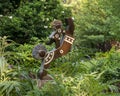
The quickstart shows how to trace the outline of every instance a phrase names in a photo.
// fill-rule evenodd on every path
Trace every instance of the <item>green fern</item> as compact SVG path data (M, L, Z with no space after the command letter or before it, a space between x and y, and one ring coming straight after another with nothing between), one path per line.
M22 93L19 91L21 91L20 87L21 89L21 85L20 82L14 81L2 81L4 82L0 82L0 91L1 89L0 93L1 95L8 96L12 96L14 93L14 96L23 96L19 93Z

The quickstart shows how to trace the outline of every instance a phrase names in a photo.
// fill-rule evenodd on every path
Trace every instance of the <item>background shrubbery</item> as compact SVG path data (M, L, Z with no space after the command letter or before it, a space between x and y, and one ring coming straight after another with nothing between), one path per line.
M120 2L117 0L109 0L105 1L99 0L100 1L92 0L84 0L83 2L82 0L80 4L78 3L80 7L79 8L77 11L77 13L75 13L77 30L76 29L76 34L78 41L77 39L76 43L78 46L82 44L83 46L91 48L96 48L101 51L105 51L110 50L111 47L110 42L113 40L119 40L120 38L119 33L118 33L120 30L120 25L118 21L120 20L120 18L118 11L120 9L116 8ZM117 14L118 12L118 15L115 14Z
M42 1L33 0L35 1L27 2L26 2L17 8L13 13L5 16L0 17L1 19L0 26L1 24L0 33L1 36L8 35L10 38L18 43L24 43L29 42L32 37L38 37L39 39L44 38L50 34L50 22L51 22L55 19L59 19L63 21L64 21L64 19L71 15L71 11L68 9L64 7L60 4L59 0L49 0L47 3L46 0L40 0ZM5 5L5 2L3 2L3 5ZM8 12L10 12L9 9Z

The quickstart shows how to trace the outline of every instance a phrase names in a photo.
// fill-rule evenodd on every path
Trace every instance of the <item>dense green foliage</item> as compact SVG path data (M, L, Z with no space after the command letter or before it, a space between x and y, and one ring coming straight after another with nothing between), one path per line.
M110 43L112 40L119 41L120 39L119 33L120 29L120 12L119 14L120 8L119 9L120 0L76 0L76 2L73 0L65 0L66 2L60 4L60 0L48 0L12 0L8 1L4 0L0 2L0 62L0 96L120 96L120 57L119 50L116 50L113 46L112 50ZM55 19L59 19L63 21L69 16L71 16L71 11L73 16L75 19L75 42L70 52L66 55L52 62L51 63L51 67L47 70L50 75L54 78L52 81L46 83L43 87L39 89L37 85L39 80L35 79L41 63L39 60L35 60L32 56L32 50L35 45L41 43L46 46L47 50L50 50L54 48L54 45L48 46L43 43L48 40L44 38L50 34L51 30L50 26L50 22ZM104 53L99 51L106 51Z
M27 2L17 9L16 10L13 14L8 14L10 15L0 17L1 19L0 26L1 26L0 30L0 34L1 36L8 35L10 38L11 39L19 43L22 43L29 42L32 37L37 37L41 39L42 38L47 36L50 32L50 22L51 22L55 19L62 19L60 20L64 21L64 19L71 15L71 11L65 8L60 4L59 0L54 0L54 3L53 0L49 0L49 2L47 2L44 0L39 1L35 0L32 2Z
M0 14L5 15L6 15L10 14L13 9L14 9L12 5L12 2L11 4L9 0L1 0L0 3Z
M118 87L114 85L118 83L116 82L119 82L120 76L119 70L120 66L119 62L120 54L119 54L113 50L107 53L98 53L96 54L96 58L89 58L90 60L83 58L83 55L80 50L72 51L67 55L57 60L52 63L53 66L47 71L53 76L54 80L47 83L40 90L37 86L37 82L35 79L31 79L29 76L28 71L35 72L37 72L39 65L35 65L40 63L36 62L29 56L32 45L27 45L21 46L17 49L22 49L18 51L17 54L5 51L3 51L8 45L9 44L4 42L6 42L6 37L0 39L1 41L1 51L0 66L1 64L0 70L1 74L0 75L0 92L1 96L12 96L14 93L14 96L47 96L45 95L52 96L80 96L107 96L106 93L112 92L118 92ZM12 65L13 62L9 62L10 56L19 57L24 61L19 61L15 58L17 66Z
M84 0L80 2L82 3L78 3L80 7L77 12L75 16L77 20L76 19L77 28L76 35L79 40L77 43L78 45L82 44L90 48L96 48L102 51L105 51L110 49L111 48L110 43L111 40L119 40L120 36L119 34L120 28L120 22L119 24L120 19L120 15L115 15L117 14L119 9L115 7L118 7L118 4L120 4L120 1L118 0L104 0L106 1L100 0Z

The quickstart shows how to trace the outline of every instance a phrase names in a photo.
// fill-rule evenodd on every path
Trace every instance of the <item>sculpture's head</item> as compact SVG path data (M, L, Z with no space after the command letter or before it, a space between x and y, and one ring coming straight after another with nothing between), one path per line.
M60 42L61 36L63 33L62 25L62 21L60 20L53 20L55 21L51 22L51 26L53 30L53 32L49 35L49 39L51 39L45 44L49 45L53 43L53 41L56 45L56 49L57 48L60 46ZM64 32L65 32L65 31L64 30Z
M59 28L62 28L62 21L60 20L55 20L51 23L51 27L55 30Z

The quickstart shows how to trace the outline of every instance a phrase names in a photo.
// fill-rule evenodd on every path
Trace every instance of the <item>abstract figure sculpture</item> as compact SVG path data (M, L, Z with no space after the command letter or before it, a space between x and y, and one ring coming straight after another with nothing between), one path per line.
M40 80L44 80L44 78L47 74L46 68L47 70L50 66L50 62L51 62L56 59L66 54L70 51L71 47L71 46L73 43L74 39L73 35L74 31L74 26L72 18L68 18L65 20L66 26L67 26L65 30L63 29L62 28L62 22L60 20L56 20L52 22L52 25L54 32L52 32L52 33L49 38L50 38L50 41L46 44L52 44L54 41L55 43L56 48L52 50L49 52L47 52L46 48L42 45L40 44L34 47L32 53L33 57L36 59L41 59L42 61L42 63L40 67L40 71L38 73L38 75L37 75Z

